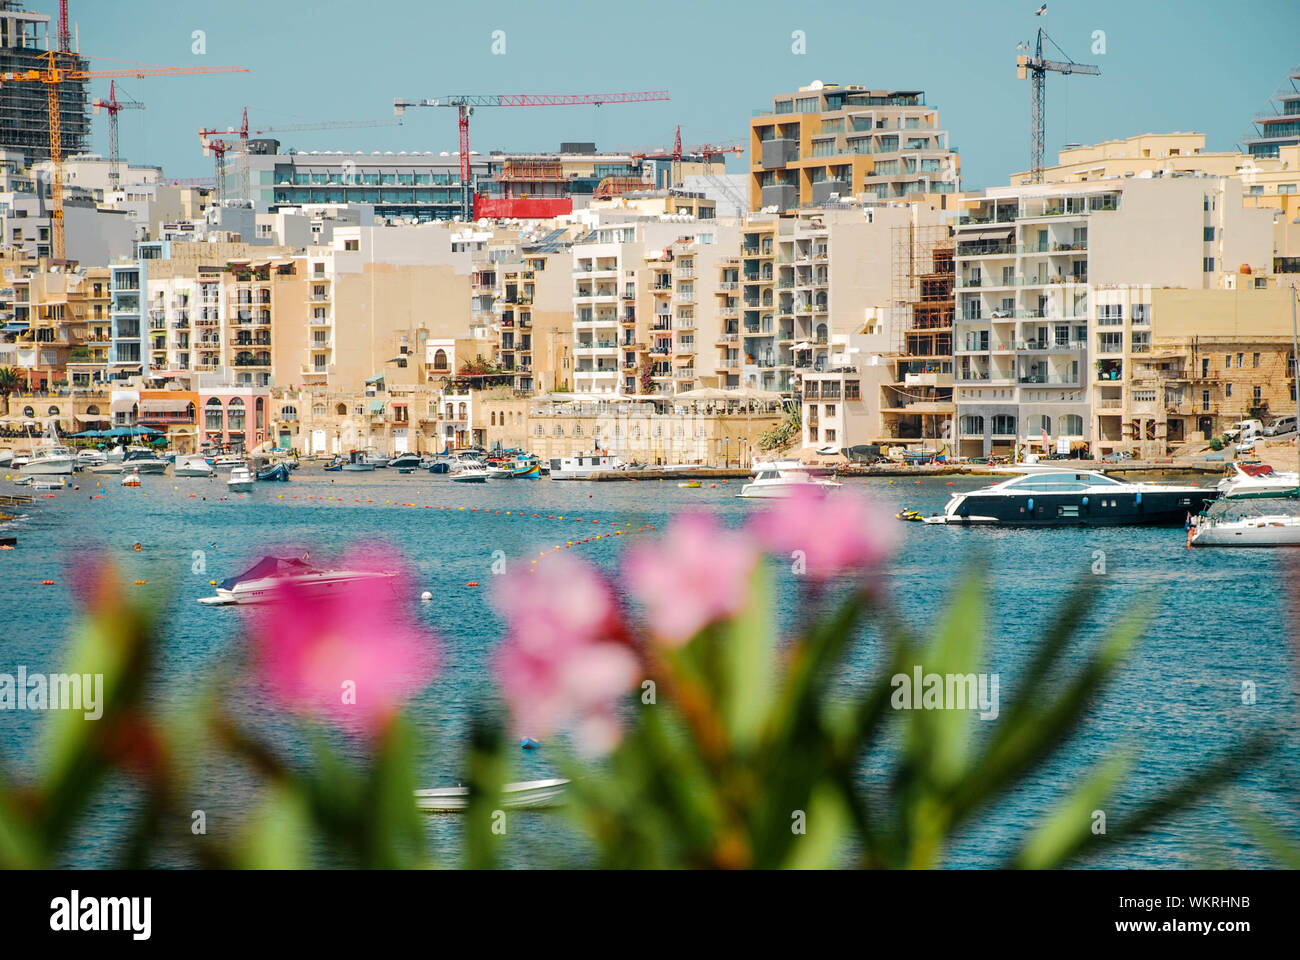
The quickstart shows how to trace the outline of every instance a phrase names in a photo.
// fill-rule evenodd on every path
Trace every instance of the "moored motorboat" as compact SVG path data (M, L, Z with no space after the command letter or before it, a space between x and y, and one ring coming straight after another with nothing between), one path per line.
M754 466L755 473L751 481L743 485L738 497L750 499L769 499L789 497L804 492L825 493L840 486L839 482L824 476L819 472L798 460L755 461Z
M401 469L418 467L421 463L421 459L420 455L412 452L406 452L398 455L386 462L388 467Z
M96 448L88 448L78 451L76 457L76 463L78 467L84 469L105 464L108 462L108 456L104 451Z
M1070 469L1044 469L1012 478L982 489L952 495L942 514L925 518L925 523L938 524L1025 526L1081 526L1168 525L1184 523L1220 495L1215 488L1133 482L1115 479L1101 472Z
M504 784L501 790L500 801L504 808L542 808L555 806L562 802L564 789L571 782L563 777ZM415 791L416 806L421 810L429 812L458 812L466 809L470 800L470 791L468 787L452 787L427 789Z
M299 558L267 556L247 570L217 584L215 596L200 598L198 602L207 605L240 605L272 602L276 599L279 588L287 582L292 583L300 594L310 599L340 592L348 585L367 580L382 580L395 584L397 576L394 572L321 569Z
M252 490L255 482L254 476L251 470L245 465L232 467L230 476L227 482L228 489L234 492L247 492Z
M121 469L123 473L137 472L143 474L163 474L170 463L165 459L144 448L133 448L127 451L121 463Z
M1300 488L1300 476L1296 472L1278 471L1268 464L1235 461L1232 465L1234 474L1219 481L1217 488L1224 497L1237 497L1249 494L1270 494L1285 493Z
M18 467L25 473L31 475L70 475L75 471L76 463L73 453L65 447L54 445L37 452ZM19 466L16 460L14 466Z
M215 475L215 468L204 456L196 454L178 456L173 466L173 473L175 477L211 477Z

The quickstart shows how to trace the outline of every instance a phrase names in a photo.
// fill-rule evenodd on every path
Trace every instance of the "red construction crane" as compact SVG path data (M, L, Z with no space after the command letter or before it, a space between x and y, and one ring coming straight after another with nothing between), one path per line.
M215 159L215 176L214 180L215 200L218 207L225 198L226 189L225 184L226 171L225 160L226 153L233 147L235 142L221 139L205 138L202 143L204 155L212 155Z
M119 135L118 113L124 109L144 109L144 104L124 95L124 100L118 101L114 81L110 81L110 92L107 100L96 99L93 103L94 111L107 110L109 117L109 190L116 190L120 184Z
M712 159L729 153L744 154L744 147L737 143L716 145L706 144L683 148L681 133L681 126L677 124L673 148L665 148L652 152L635 152L628 154L635 159L672 159L671 178L672 182L669 186L679 186L681 182L681 164L684 156L689 157L699 156L706 163Z
M68 9L67 0L60 0L58 35L58 39L59 51L65 53L71 53L71 35L69 30Z
M33 69L0 74L0 84L12 82L39 82L46 85L52 179L51 186L51 246L54 259L63 260L66 255L63 197L60 88L63 83L73 80L129 78L239 72L249 72L246 68L234 66L202 67L126 66L111 70L89 71L63 68L59 64L60 51L50 49L43 54L48 64L44 70Z
M466 221L472 219L474 197L471 173L469 138L469 119L475 107L510 107L596 105L657 101L666 101L670 99L668 91L644 91L627 93L594 94L540 95L531 94L455 95L439 98L416 100L394 99L394 114L400 118L408 107L454 107L458 112L460 173L462 192L462 213Z
M200 143L205 153L211 153L217 158L218 166L217 183L218 201L224 198L224 158L226 153L235 146L235 142L215 141L223 144L219 149L210 145L209 138L216 136L237 136L240 167L240 197L250 201L248 163L250 134L259 135L272 133L349 128L354 127L382 127L400 125L400 121L359 120L355 121L342 120L280 124L250 131L248 119L248 108L244 106L241 123L238 127L218 128L204 128L199 130Z

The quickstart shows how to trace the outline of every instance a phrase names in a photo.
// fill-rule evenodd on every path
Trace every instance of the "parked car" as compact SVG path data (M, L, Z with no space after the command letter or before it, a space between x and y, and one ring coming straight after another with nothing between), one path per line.
M1264 429L1264 436L1283 436L1297 431L1297 416L1283 416L1275 419Z

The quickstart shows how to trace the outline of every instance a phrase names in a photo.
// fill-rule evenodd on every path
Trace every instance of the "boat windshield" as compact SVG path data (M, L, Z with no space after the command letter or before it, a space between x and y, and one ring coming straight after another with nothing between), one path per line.
M1031 474L1005 483L1004 487L1027 491L1056 492L1079 492L1091 486L1110 484L1118 486L1118 481L1100 474L1063 472L1056 473Z
M236 576L229 578L218 585L220 589L231 590L240 582L295 573L305 573L316 569L301 559L267 556L246 571Z
M1217 500L1205 510L1204 516L1214 522L1227 522L1262 517L1293 517L1300 518L1300 496L1273 496L1272 497L1226 498Z

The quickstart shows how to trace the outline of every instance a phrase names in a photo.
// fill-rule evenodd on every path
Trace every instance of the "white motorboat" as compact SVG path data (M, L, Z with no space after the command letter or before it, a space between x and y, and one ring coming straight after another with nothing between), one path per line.
M284 582L291 582L309 598L316 598L338 592L346 586L360 581L377 579L395 583L397 574L392 572L320 569L301 559L267 556L247 570L218 584L214 596L201 598L197 602L207 605L255 604L271 602L276 599L278 589Z
M1291 496L1273 496L1263 495L1226 497L1209 506L1203 513L1195 518L1189 531L1188 545L1199 547L1283 547L1300 546L1300 499L1293 490Z
M1182 524L1220 496L1215 488L1132 482L1112 478L1099 471L1060 468L1036 470L977 490L953 494L942 513L923 520L930 524L1029 526L1087 526Z
M76 455L76 463L79 468L85 469L106 464L108 461L108 456L104 451L94 448L87 448L79 451Z
M9 448L0 448L0 468L9 467L12 463L14 455L14 451Z
M215 470L228 470L238 466L246 466L246 457L242 454L227 454L215 458L213 465Z
M125 455L121 463L121 469L122 473L137 472L143 474L163 474L170 463L165 459L144 448L131 448Z
M360 454L357 458L358 462L368 464L375 468L387 468L390 464L390 459L385 454L371 450L369 450Z
M1235 473L1219 481L1217 488L1223 497L1238 497L1249 494L1278 494L1300 489L1300 476L1295 472L1277 471L1270 465L1262 463L1248 463L1236 461L1232 464Z
M801 491L810 491L825 493L842 485L797 460L774 460L770 461L756 461L754 465L755 473L753 479L744 485L737 496L750 499L769 499L789 497Z
M501 806L508 808L543 808L555 806L562 802L565 788L571 781L563 777L506 784L501 790ZM415 790L416 806L421 810L431 812L460 812L467 808L470 797L469 787L452 787Z
M240 465L232 468L227 484L228 489L233 492L248 492L253 489L255 482L254 475L246 465Z
M70 475L74 472L76 465L75 457L66 447L58 446L51 446L34 454L21 465L20 469L25 473L31 475Z
M30 487L36 490L48 490L63 489L68 486L68 482L63 479L45 479L35 476L26 476L14 481L16 484Z
M213 477L216 471L214 466L208 462L207 458L199 454L178 455L173 468L174 477Z
M387 462L387 466L393 468L414 468L421 466L421 459L420 455L412 452L406 452L398 455Z
M125 457L126 449L123 445L119 444L111 449L107 454L107 459L111 462L120 462Z
M616 456L597 453L580 453L574 457L552 458L550 462L550 478L556 480L589 479L593 474L626 468L624 462Z
M486 482L490 475L489 469L481 462L472 458L463 457L458 460L458 468L449 476L452 481L462 483L479 483Z

